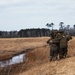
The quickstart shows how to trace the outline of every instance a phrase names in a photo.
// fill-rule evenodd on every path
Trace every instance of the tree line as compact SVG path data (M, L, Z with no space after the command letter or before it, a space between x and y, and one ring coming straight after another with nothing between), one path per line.
M22 29L19 31L8 31L10 32L6 31L0 31L0 38L15 38L28 37L37 37L50 36L50 30L45 28L39 29L41 28L36 28L38 29Z
M61 30L65 32L64 33L74 36L75 36L75 23L73 26L72 24L73 27L70 26L72 25L64 25L64 22L60 22L59 25L59 29L57 30ZM54 23L49 23L51 24L47 23L46 25L48 28L52 28L52 31L54 26L55 26Z
M0 38L43 37L43 36L50 36L51 31L54 30L54 27L55 26L54 23L50 23L50 24L48 23L46 24L46 27L48 27L48 28L42 28L41 30L40 28L35 29L33 28L33 29L22 29L20 31L0 31ZM59 23L59 29L58 30L63 30L66 34L69 34L69 35L75 36L75 24L73 25L73 27L70 26L70 25L64 25L64 22L61 22ZM50 29L51 28L51 29ZM57 30L57 29L56 29Z

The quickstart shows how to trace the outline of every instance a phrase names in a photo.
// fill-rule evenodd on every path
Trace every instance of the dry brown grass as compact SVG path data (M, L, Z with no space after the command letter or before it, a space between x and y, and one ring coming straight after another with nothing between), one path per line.
M1 39L0 37L0 60L4 59L8 59L15 55L16 54L18 54L22 52L23 51L24 51L29 48L33 48L45 45L46 43L47 38L45 37L41 37L43 38L9 38L3 39L5 38Z
M30 58L30 59L34 58L36 59L32 61L29 63L33 63L28 65L29 66L30 65L31 66L32 64L32 67L28 69L28 70L24 72L19 74L20 75L75 75L75 56L74 58L75 54L75 50L74 52L75 46L74 47L75 43L75 38L73 37L74 38L70 41L69 42L69 49L68 47L69 51L69 55L68 53L69 58L64 59L59 61L51 62L49 62L49 47L47 47L49 46L45 47L45 50L44 48L35 50L34 54L32 51L31 54L29 52Z
M29 40L31 40L32 46L30 45L30 47L35 46L35 45L37 42L38 44L36 46L38 46L38 48L36 48L32 51L28 51L30 52L26 53L26 61L25 62L21 64L14 65L10 68L10 72L9 69L5 71L1 70L4 72L2 75L8 75L9 72L9 75L75 75L75 50L74 52L75 46L75 37L72 37L74 38L70 41L69 42L68 46L69 45L68 49L69 51L68 57L64 59L59 61L49 62L49 54L50 50L49 52L49 46L48 45L43 47L39 47L40 44L42 46L47 43L45 42L50 38L48 37L44 37L46 38L34 38L37 39L35 42L33 38L27 38L26 40L28 40L27 44L29 42L30 43ZM21 41L22 39L17 39L18 40L22 43L21 44L23 43ZM25 39L23 37L23 40L24 42ZM24 46L20 48L26 47L23 45ZM3 74L6 73L8 74ZM34 43L35 43L34 45L33 43Z

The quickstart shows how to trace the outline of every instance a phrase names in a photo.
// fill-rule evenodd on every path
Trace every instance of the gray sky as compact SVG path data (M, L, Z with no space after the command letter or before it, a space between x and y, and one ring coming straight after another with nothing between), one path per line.
M46 25L46 23L51 23L52 21L55 25L55 28L58 28L59 26L59 22L64 22L64 25L68 25L68 24L72 26L73 25L75 24L75 0L0 0L0 30L5 30L3 31L8 30L8 31L13 30L17 30L29 28L47 28Z

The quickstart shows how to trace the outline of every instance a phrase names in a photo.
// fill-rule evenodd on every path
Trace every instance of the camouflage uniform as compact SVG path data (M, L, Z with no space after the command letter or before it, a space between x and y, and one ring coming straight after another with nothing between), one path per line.
M50 41L50 38L47 42L50 46L50 61L54 60L53 59L53 58L57 59L57 52L58 47L57 43L58 45L58 40L56 39L51 39Z
M56 36L57 39L59 40L58 49L59 58L62 59L60 58L66 57L66 56L68 52L68 48L67 50L68 46L68 41L73 38L69 35L66 36L63 31L58 31L57 35Z
M66 51L66 48L67 48L67 41L66 41L67 39L63 37L64 33L63 31L58 31L57 35L56 35L56 37L58 40L60 42L58 43L58 54L59 54L59 57L60 59L63 58L64 55ZM65 42L66 42L66 43ZM64 43L65 43L65 44ZM65 44L66 44L66 45ZM64 46L65 45L65 46Z
M69 42L68 41L72 39L73 38L69 35L66 35L67 43ZM66 54L67 55L68 54L68 43L66 49L65 55Z
M63 36L61 37L59 45L60 49L59 54L59 58L61 59L65 57L66 57L66 56L68 52L68 48L67 50L68 46L68 41L73 38L71 36L67 36L63 34Z
M69 35L65 36L67 35L64 35L64 31L61 31L53 30L51 34L52 42L48 42L51 46L50 51L50 55L52 59L55 53L56 57L59 53L59 58L62 59L60 58L66 57L66 56L68 52L68 48L67 50L68 46L68 41L73 38ZM57 40L59 42L55 42L55 43L53 42ZM49 41L50 41L50 40L49 39ZM54 50L54 48L55 48L55 49Z
M59 45L60 49L59 54L59 58L61 59L65 56L66 58L67 52L68 42L66 41L68 41L66 37L64 35L60 40L60 44Z
M57 52L59 52L57 54L61 53L60 52L60 41L62 37L63 33L64 32L58 31L57 35L56 33L56 38L57 38L59 42L58 43L58 48Z
M59 30L53 30L51 33L51 38L54 39L55 38L58 31Z

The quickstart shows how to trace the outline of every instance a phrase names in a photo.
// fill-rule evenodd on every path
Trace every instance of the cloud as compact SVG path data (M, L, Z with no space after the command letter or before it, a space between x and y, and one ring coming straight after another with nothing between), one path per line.
M39 26L40 27L46 27L44 26L43 25L48 22L53 22L57 24L61 21L62 21L69 23L67 22L71 23L74 22L75 10L75 1L73 0L62 0L64 1L58 0L39 0L41 1L37 0L0 0L0 22L1 26L2 24L6 26L7 24L9 28L10 26L8 25L11 25L12 29L13 28L17 27L12 25L19 25L18 27L20 28L21 26L21 28L25 26L26 27L28 27L28 26L25 25L29 25L29 27L37 27Z

